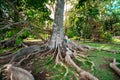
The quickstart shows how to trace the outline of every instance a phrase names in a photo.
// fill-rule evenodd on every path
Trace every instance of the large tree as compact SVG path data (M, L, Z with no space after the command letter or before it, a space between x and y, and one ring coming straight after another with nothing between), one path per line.
M62 44L64 35L63 34L63 20L64 6L64 0L57 0L56 3L55 13L54 17L53 28L52 35L50 41L49 48L55 48L55 45L57 45L56 48L57 46Z
M10 54L9 55L0 57L0 62L5 62L7 63L20 65L25 59L32 55L36 55L40 57L44 56L51 53L52 54L54 55L53 58L54 59L56 64L59 64L65 67L66 71L65 75L64 75L65 77L68 73L68 67L65 65L68 64L76 69L74 74L78 74L80 79L85 80L98 80L98 79L88 72L87 72L82 69L77 65L76 64L72 59L74 58L76 59L78 55L83 57L85 56L81 53L85 53L87 49L91 49L92 48L86 45L78 45L71 41L66 42L64 37L63 28L63 20L64 6L64 2L65 4L64 0L56 0L56 5L54 18L53 25L52 33L50 38L46 43L39 45L35 45L23 48L14 53ZM78 77L77 75L75 76Z

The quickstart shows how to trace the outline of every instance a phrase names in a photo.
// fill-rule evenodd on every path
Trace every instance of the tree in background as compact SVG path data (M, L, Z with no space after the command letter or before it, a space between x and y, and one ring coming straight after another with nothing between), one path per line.
M68 34L73 34L80 37L90 39L94 41L106 42L111 41L113 35L111 35L116 33L116 31L115 31L116 29L118 34L120 32L117 30L119 27L118 28L114 28L113 24L117 24L118 26L119 20L119 14L118 16L119 12L119 1L112 0L112 1L107 0L105 1L96 0L96 1L94 0L76 0L73 7L70 11L68 11L69 16L70 14L67 24L68 22L67 26L70 27L68 31L67 30ZM78 1L78 3L76 2Z
M49 22L51 25L52 19L50 19L49 14L50 16L50 11L48 9L45 5L47 2L48 4L48 0L41 1L41 0L34 1L34 2L30 0L23 0L17 1L11 0L7 1L9 0L1 0L1 5L0 9L2 13L1 18L0 34L1 45L5 46L12 42L13 42L15 43L10 45L18 45L22 43L22 40L28 37L33 38L39 38L45 41L44 36L46 36L46 34L50 33L50 27L49 29L46 25L46 22ZM42 33L46 33L45 35ZM44 31L43 29L44 27ZM42 35L39 35L40 34ZM4 44L5 43L7 44Z

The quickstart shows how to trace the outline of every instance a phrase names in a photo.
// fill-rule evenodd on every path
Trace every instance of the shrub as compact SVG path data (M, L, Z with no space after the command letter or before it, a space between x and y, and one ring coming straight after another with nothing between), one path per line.
M110 32L105 32L105 37L104 41L107 42L109 41L110 43L112 40L112 36Z

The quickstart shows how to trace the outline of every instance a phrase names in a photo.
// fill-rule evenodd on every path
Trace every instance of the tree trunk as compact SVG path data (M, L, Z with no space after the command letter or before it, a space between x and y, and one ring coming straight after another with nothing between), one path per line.
M63 40L64 35L63 34L63 20L64 6L64 0L56 0L56 4L55 13L54 17L55 15L53 25L53 29L51 38L49 42L49 48L53 49L54 47L55 49L55 45L61 44Z
M74 56L75 60L79 54L76 54L81 52L85 53L87 50L85 50L91 48L88 46L80 46L71 41L64 41L63 26L63 20L64 6L64 2L65 4L64 0L56 0L56 4L55 13L54 17L53 28L50 40L49 41L47 45L47 43L43 45L36 45L24 48L18 51L14 54L13 54L6 56L0 57L0 61L4 61L3 60L8 58L10 59L11 57L11 59L9 63L11 63L15 64L17 62L18 66L19 65L26 59L30 57L29 56L38 54L36 55L39 57L41 57L50 53L54 54L54 56L53 56L55 60L56 64L61 64L64 68L65 66L66 72L64 76L65 78L68 73L68 68L65 63L65 62L69 65L75 68L77 73L79 73L79 75L82 80L99 80L91 74L85 71L78 66L72 59ZM28 76L23 76L26 77ZM24 59L23 57L24 55ZM82 57L84 57L83 55ZM13 73L12 71L11 73ZM14 78L13 80L15 80ZM77 75L76 76L77 78Z

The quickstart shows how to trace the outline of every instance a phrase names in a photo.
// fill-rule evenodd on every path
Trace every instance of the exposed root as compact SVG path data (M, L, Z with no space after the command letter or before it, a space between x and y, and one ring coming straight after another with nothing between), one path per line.
M30 57L30 55L25 56L27 57L23 56L25 57L21 59L17 64L18 65L20 65L22 62Z
M68 68L64 63L60 62L58 63L66 69L65 75L64 73L64 79L66 77L69 71Z
M54 67L54 69L57 65L58 64L59 64L65 68L66 70L65 74L64 75L64 79L66 77L69 71L68 68L63 62L59 61L59 58L57 54L55 62L56 62L56 63Z
M101 49L103 51L109 52L115 54L120 52L120 51L115 50L111 50Z
M79 78L79 74L74 71L70 71L74 74L75 77L76 75L76 80L81 80Z
M23 57L24 56L30 55L36 52L38 52L42 51L40 46L38 45L34 45L29 47L23 48L14 53L10 54L6 56L1 56L0 59L1 64L3 62L4 63L8 63L10 60L10 63L14 62L18 60L21 60Z
M51 80L52 78L59 77L61 75L59 74L56 75L47 77L47 80ZM62 72L61 74L63 74Z
M65 68L66 70L65 74L64 75L64 79L66 77L69 71L67 66L62 62L61 61L58 63L56 64L59 64Z
M64 66L66 70L66 71L64 75L64 79L66 77L69 71L67 66L63 64L61 65Z
M116 60L115 58L111 64L110 62L110 66L120 77L120 69L115 65L119 63L116 62Z
M27 45L22 42L23 43L21 43L23 47L28 47L28 45Z
M97 50L99 50L104 51L115 54L120 52L120 50L112 50L104 49L100 49L88 46L89 45L82 45L84 44L80 45L79 45L75 43L72 41L70 41L69 46L70 44L73 48L83 51L81 52L86 52L88 50L94 50L92 51Z
M10 77L11 80L34 80L34 78L31 73L27 71L24 69L17 67L16 67L11 64L7 64L2 67L4 67L6 72L7 72L9 77Z
M37 53L37 57L42 57L47 55L51 53L54 55L55 63L56 63L54 67L56 67L57 64L59 64L63 66L66 70L65 75L64 73L64 78L66 77L69 71L68 67L66 66L65 62L76 69L78 74L74 73L74 74L77 78L79 73L80 79L85 80L99 80L91 74L87 72L82 69L77 65L76 64L72 59L73 58L77 59L77 57L79 57L83 58L84 61L88 61L84 59L88 59L85 57L87 56L80 53L82 52L78 52L76 51L80 50L84 53L86 53L87 50L91 48L88 46L80 46L73 44L75 45L71 44L67 45L63 43L63 44L60 45L59 41L57 44L57 41L54 48L49 48L47 44L46 44L42 46L36 45L28 47L26 47L22 49L17 51L16 53L12 54L9 55L4 57L0 57L0 61L8 58L10 59L11 57L11 60L7 60L11 62L9 63L17 63L17 65L20 65L24 60L28 59L31 55L36 55ZM90 62L92 64L91 69L92 70L93 70L94 64L93 62L89 61L87 62Z
M65 74L64 75L64 79L66 77L69 71L67 66L62 62L63 60L60 49L60 46L58 46L58 49L56 50L58 50L55 61L56 62L55 67L58 63L59 64L65 68L66 70Z
M91 50L95 49L87 45L79 45L72 41L71 41L67 44L70 45L73 49L78 50L84 52L86 52L87 50Z
M57 64L60 63L59 57L58 53L55 60L56 65Z
M84 58L86 58L86 56L82 54L78 54L77 56Z
M15 54L8 54L10 55L0 57L0 62L1 64L5 64L9 62L14 55L15 57Z
M48 45L41 46L37 45L32 46L23 48L15 53L9 54L10 55L3 57L5 56L0 57L0 62L3 61L3 62L7 60L4 60L8 58L7 62L10 61L10 63L18 62L19 65L21 63L26 59L30 57L28 56L39 53L40 57L49 54L53 51L54 55L54 60L55 58L56 65L59 64L65 67L66 71L64 77L68 74L68 67L63 63L65 62L76 69L80 76L82 80L98 80L98 79L94 77L94 76L87 72L82 69L77 65L75 63L72 59L74 56L75 58L77 54L77 50L81 51L82 52L86 53L87 49L88 50L92 48L86 45L78 45L71 41L68 43L64 44L65 40L64 42L63 25L63 20L64 4L64 0L57 0L56 4L55 13L55 19L54 19L52 35L50 39L50 41L48 41ZM10 64L8 64L7 66L6 64L7 70L9 73L10 71L10 76L11 80L34 80L33 76L27 71L23 69L16 67ZM27 21L23 21L21 22L13 23L9 24L2 28L0 28L0 30L7 29L12 26L21 26L26 27L23 29L26 29L30 31L32 33L37 36L42 40L46 42L39 34L32 30L32 28L28 27L33 25L34 24L29 24L31 23ZM24 19L22 15L18 12L9 0L4 0L8 5L12 9L23 19ZM22 30L18 33L21 34L23 30ZM82 55L78 55L83 57L85 57ZM19 35L14 35L17 36ZM43 49L44 48L46 49ZM63 49L64 48L66 49Z
M80 72L81 79L86 80L99 80L91 74L85 71L81 71L83 72Z
M90 61L88 61L92 64L91 67L91 71L93 71L95 66L94 62Z
M71 65L76 68L79 73L80 73L80 77L84 80L99 80L91 74L85 71L75 64L73 60L72 60L70 55L68 53L67 55L67 51L66 54L65 61L70 65Z
M42 57L49 54L54 50L51 49L47 51L41 54L40 53L40 57Z
M93 71L95 66L94 62L87 60L86 56L84 59L84 56L81 60L78 55L76 58L75 56L75 59L83 63L87 62L86 61L90 63L91 63L91 71Z
M75 58L75 59L83 63L84 64L86 60L78 57Z
M0 55L1 56L5 56L11 54L11 52L17 49L18 47L19 46L12 48L13 49L3 51Z
M71 65L76 68L78 72L84 71L78 66L77 66L71 58L69 54L66 54L65 61L70 65Z

